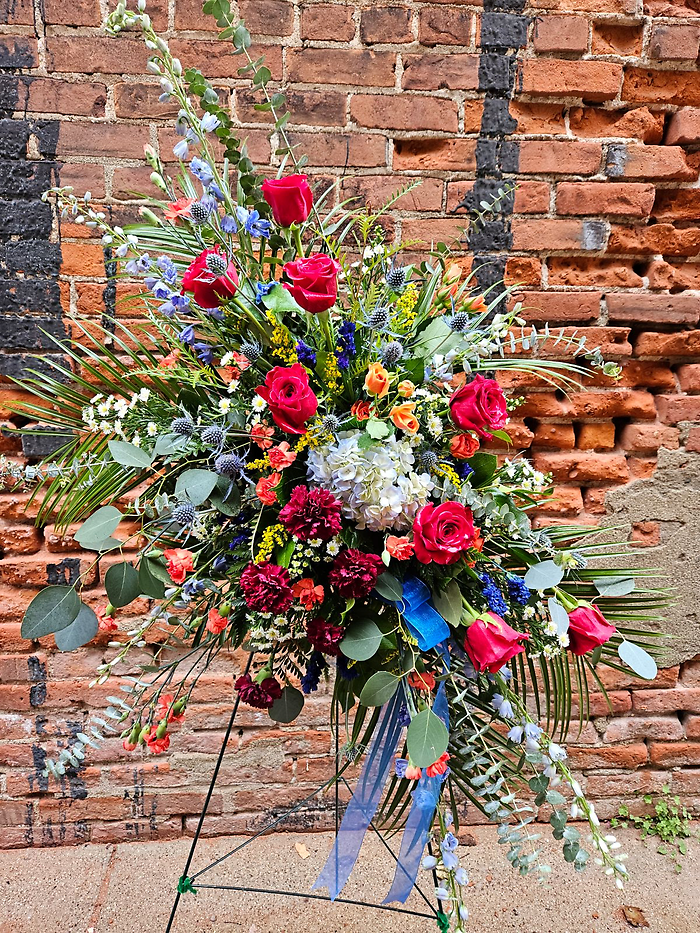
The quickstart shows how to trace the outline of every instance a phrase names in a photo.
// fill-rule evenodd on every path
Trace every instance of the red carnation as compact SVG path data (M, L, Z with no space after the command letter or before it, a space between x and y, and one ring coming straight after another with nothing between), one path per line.
M293 596L289 574L285 568L267 562L255 563L250 562L242 574L240 584L248 607L255 610L266 613L285 613L293 603Z
M385 568L381 559L378 555L364 553L356 549L349 548L342 552L335 558L332 569L329 574L329 582L336 587L341 595L346 598L359 598L367 596L373 588L380 573L384 572Z
M248 673L237 679L234 686L242 701L250 706L261 709L269 709L273 704L275 700L281 697L282 689L274 677L266 677L259 683L253 680Z
M341 502L330 492L321 488L310 488L300 485L293 489L289 502L280 510L279 519L293 536L303 541L316 539L329 540L341 531Z
M340 651L339 644L345 634L344 629L320 617L310 620L307 624L307 636L314 649L327 655L338 656Z

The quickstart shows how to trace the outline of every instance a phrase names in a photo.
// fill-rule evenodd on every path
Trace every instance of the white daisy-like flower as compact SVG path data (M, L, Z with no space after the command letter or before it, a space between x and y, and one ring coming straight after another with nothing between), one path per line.
M113 429L111 423L103 419L100 423L99 427L103 434L107 435L112 433Z
M97 405L97 411L100 416L104 418L110 414L111 406L111 397L104 400Z
M333 539L328 542L326 548L327 554L331 557L337 556L341 549L341 542L337 539Z
M139 391L138 395L141 402L146 402L149 400L151 394L151 390L146 387L142 387Z
M131 443L135 446L140 448L142 443L140 435L138 433L133 436Z
M553 620L549 620L546 624L544 630L547 635L553 636L557 634L557 628L556 624Z
M232 380L229 384L227 390L228 394L233 394L237 390L239 386L239 380Z
M432 413L427 419L427 425L429 431L433 437L440 437L443 432L443 423L440 417Z
M267 402L259 395L254 395L251 405L252 411L259 413L265 410L267 406Z
M123 424L120 419L116 419L113 424L113 429L116 434L123 435Z
M146 432L149 437L153 437L157 436L158 432L158 426L155 422L151 421L147 424Z
M570 638L568 632L564 632L566 633L561 633L558 637L560 645L564 648L568 647L570 642Z
M224 398L219 400L218 405L219 411L223 414L227 414L231 411L232 407L232 402L229 398Z
M129 406L125 399L118 399L114 405L115 412L118 417L122 420L127 415L129 410Z
M233 360L233 355L232 351L228 351L221 357L220 364L223 368L231 364Z

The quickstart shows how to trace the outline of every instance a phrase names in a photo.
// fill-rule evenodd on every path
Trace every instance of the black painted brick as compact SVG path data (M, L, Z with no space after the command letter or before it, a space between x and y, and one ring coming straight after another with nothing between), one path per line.
M513 133L517 127L517 120L512 117L509 111L509 99L497 97L485 97L484 106L480 131L481 136L503 136Z
M0 375L15 379L23 378L30 369L49 375L58 380L68 381L68 377L64 377L50 365L50 361L65 368L69 368L70 362L68 358L57 354L50 354L36 355L20 353L0 353Z
M52 276L27 278L5 277L0 278L0 312L2 316L32 312L54 315L61 315L60 289L57 282Z
M528 17L520 16L514 14L494 12L484 12L481 19L480 41L482 48L520 48L526 44L527 39Z
M42 240L18 242L12 242L0 247L0 262L5 264L9 272L22 272L29 274L58 275L61 263L61 250L59 245Z
M4 119L0 121L0 159L5 158L9 158L13 159L26 157L27 145L30 132L30 127L28 121Z
M66 331L61 318L43 317L7 315L3 315L0 319L0 347L12 350L19 349L26 350L53 349L57 346L51 338L63 339L67 337Z
M0 241L7 240L14 236L24 239L48 239L52 225L52 210L49 204L38 200L29 202L18 200L0 200Z
M0 165L0 197L7 198L38 198L48 188L56 183L57 173L57 164L52 161L17 161L1 160Z

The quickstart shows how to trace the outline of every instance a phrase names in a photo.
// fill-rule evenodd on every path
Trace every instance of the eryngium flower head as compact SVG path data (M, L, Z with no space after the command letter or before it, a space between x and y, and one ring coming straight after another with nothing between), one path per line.
M385 330L388 327L390 318L388 306L379 306L372 311L367 320L367 327L372 330L381 331Z
M172 432L185 437L191 436L195 428L194 422L188 417L178 417L173 420L171 424L171 430Z
M196 510L193 504L189 501L183 501L174 508L172 512L172 519L179 524L185 526L191 526L196 517Z
M223 443L225 438L225 434L222 428L217 425L211 425L203 430L201 437L203 444L211 448L219 448Z
M210 252L205 259L207 269L215 276L219 277L225 274L228 267L229 261L227 256L218 253Z
M194 224L204 224L209 218L212 212L213 207L212 204L206 201L199 201L193 203L190 207L190 216Z
M255 363L262 355L262 346L256 341L246 341L240 345L240 351L244 357L250 361L248 362Z
M221 475L232 477L238 476L243 470L245 466L245 460L236 454L223 454L216 458L214 465L215 471Z
M396 341L392 341L383 347L381 352L382 356L382 362L386 365L392 366L402 358L403 354L403 348L400 342Z
M398 266L392 266L388 271L386 275L386 283L391 289L396 290L400 288L405 284L407 275L405 268Z

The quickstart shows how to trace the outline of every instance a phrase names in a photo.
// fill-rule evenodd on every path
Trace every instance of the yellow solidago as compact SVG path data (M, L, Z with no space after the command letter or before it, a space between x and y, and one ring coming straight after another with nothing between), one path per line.
M446 478L457 490L461 490L462 482L456 471L450 466L451 465L439 463L433 467L433 472L437 475Z
M341 375L335 355L329 353L324 370L324 377L328 391L332 393L336 392L340 386L341 380Z
M274 314L269 309L266 313L269 321L273 325L273 329L271 338L272 346L272 356L278 358L283 362L289 365L299 362L294 342L287 328L279 324Z
M408 326L412 325L416 318L415 307L418 300L418 289L416 283L409 283L402 294L398 299L395 306L397 322Z
M247 463L246 468L251 471L262 470L269 468L269 458L267 454L257 460L251 461Z
M288 535L283 525L277 524L268 527L263 531L260 544L255 559L255 563L260 563L264 561L269 560L276 546L283 547L288 539Z

